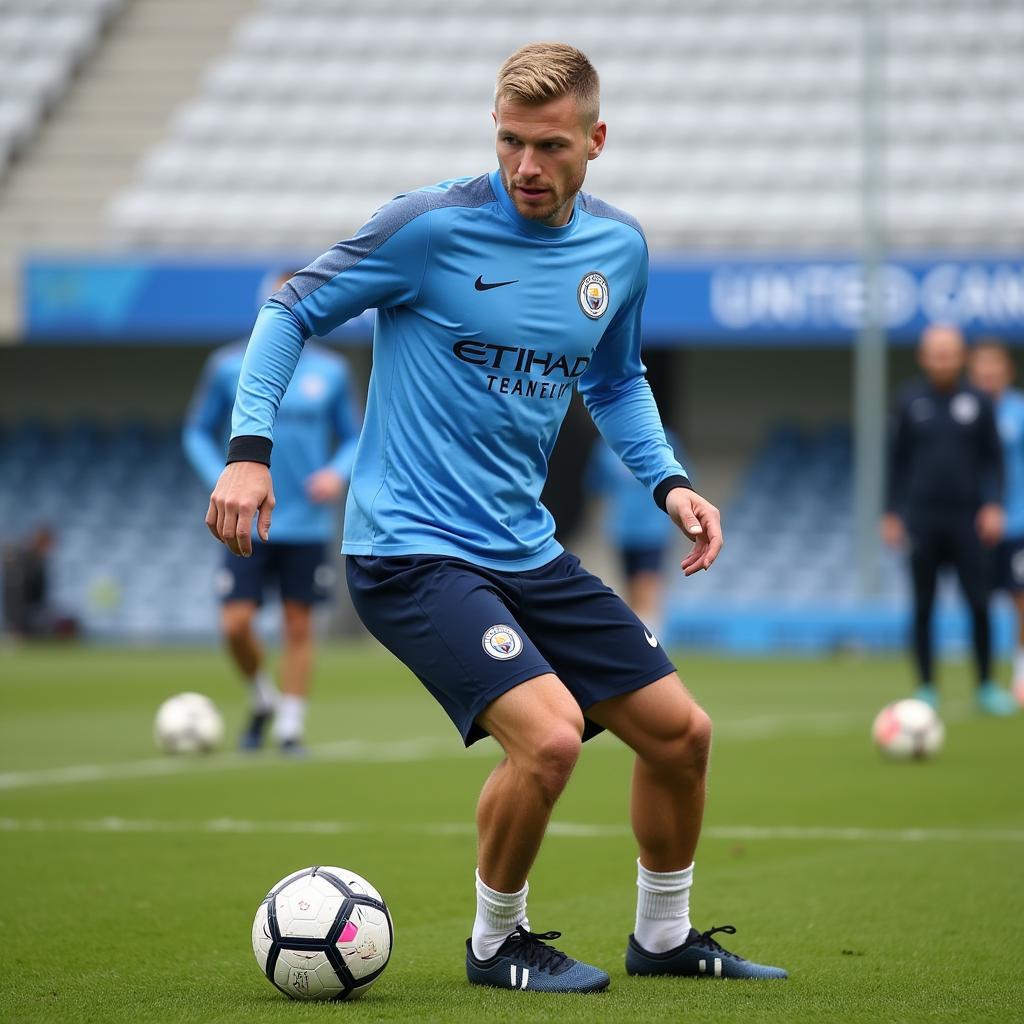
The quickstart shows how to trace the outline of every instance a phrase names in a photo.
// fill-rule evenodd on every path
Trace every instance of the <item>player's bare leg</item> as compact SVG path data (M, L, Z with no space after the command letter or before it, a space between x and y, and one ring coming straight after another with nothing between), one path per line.
M282 694L275 721L275 735L284 750L295 753L301 750L307 701L313 665L314 647L314 632L312 608L310 604L286 599L283 603L283 642L280 673Z
M249 687L250 695L250 716L240 742L243 749L254 749L260 746L264 730L272 715L276 697L276 690L270 677L264 667L264 650L254 630L254 623L257 610L256 602L249 600L231 600L223 604L221 616L222 632L231 656Z
M569 779L581 749L584 716L570 693L554 675L547 674L518 685L495 700L477 719L501 746L506 755L485 783L477 806L478 872L489 887L506 893L522 889L540 846L552 809Z
M587 710L588 717L609 729L636 752L631 805L632 823L639 847L637 919L627 950L627 971L632 974L707 975L714 977L757 978L786 978L783 969L754 964L722 948L711 936L715 929L701 933L690 925L689 900L694 856L702 823L711 739L711 720L686 690L677 674L673 673L641 689L601 702Z
M711 720L689 694L675 673L639 690L601 702L588 710L588 716L614 733L635 751L631 805L632 826L639 846L641 864L653 872L681 871L692 863L699 838L705 800L705 786L711 739Z
M526 913L527 875L535 859L554 805L571 776L582 744L583 716L571 694L553 674L545 674L522 683L493 701L477 719L502 747L505 757L488 778L478 802L477 817L479 843L477 879L477 914L471 939L467 943L467 976L472 983L508 988L564 992L601 991L610 981L605 971L574 960L546 942L559 937L559 932L531 933Z
M253 627L257 606L253 600L227 601L222 607L221 619L222 631L230 654L245 679L253 679L263 665L264 653Z
M627 581L627 603L640 619L652 630L656 630L660 621L661 611L662 578L660 573L655 571L636 572Z

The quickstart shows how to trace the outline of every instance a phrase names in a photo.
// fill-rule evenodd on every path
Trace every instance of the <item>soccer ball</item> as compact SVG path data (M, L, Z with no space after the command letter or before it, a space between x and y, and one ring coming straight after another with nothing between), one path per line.
M934 709L926 702L915 699L904 699L888 705L879 712L873 723L872 734L875 743L887 756L897 759L925 758L936 754L942 747L945 731L943 723Z
M170 698L163 703L158 710L154 725L154 737L158 747L166 753L192 753L207 752L215 748L223 740L224 726L222 716L212 701L207 697L198 693L186 692Z
M257 909L252 929L252 943L257 963L271 983L290 998L308 1000L342 1000L359 996L380 976L389 962L393 941L393 924L387 907L377 890L359 875L340 867L312 866L290 874L275 885Z

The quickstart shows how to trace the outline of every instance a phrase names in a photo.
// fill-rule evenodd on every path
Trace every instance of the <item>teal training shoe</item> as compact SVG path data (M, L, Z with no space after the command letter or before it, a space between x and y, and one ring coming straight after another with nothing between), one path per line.
M928 684L923 684L917 688L914 694L914 698L927 704L937 711L939 703L938 693L934 685Z
M978 687L976 698L977 709L986 714L998 716L1007 716L1015 714L1018 709L1016 702L1011 694L992 681L986 681Z
M712 936L716 933L734 934L736 930L732 925L711 928L703 933L692 928L686 941L680 947L658 954L648 952L637 943L633 935L629 936L626 957L627 974L645 976L665 975L733 979L786 979L789 973L782 968L754 963L724 949Z
M494 956L482 961L473 954L471 940L467 940L467 976L470 983L508 989L568 993L585 993L601 991L609 985L609 975L600 969L573 959L544 941L559 938L560 932L532 933L521 925L504 942Z

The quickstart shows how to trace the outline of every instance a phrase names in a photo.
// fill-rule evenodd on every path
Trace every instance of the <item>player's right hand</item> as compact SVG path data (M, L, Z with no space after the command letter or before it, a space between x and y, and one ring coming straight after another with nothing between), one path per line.
M885 513L881 519L880 528L881 537L886 545L892 548L898 548L903 545L905 538L905 529L902 519L894 513Z
M261 463L251 462L234 462L225 467L212 493L205 521L214 537L225 544L233 554L248 557L252 555L252 521L258 511L257 533L265 543L269 538L271 515L275 502L269 467Z

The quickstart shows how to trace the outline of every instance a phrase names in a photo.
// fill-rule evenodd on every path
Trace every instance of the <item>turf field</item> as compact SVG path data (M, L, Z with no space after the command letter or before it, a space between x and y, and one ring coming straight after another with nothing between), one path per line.
M468 987L464 980L463 943L472 918L473 800L496 751L483 743L466 754L440 712L398 664L373 648L358 646L323 654L310 733L314 756L303 763L227 752L192 761L156 757L150 735L152 714L162 698L186 688L206 692L223 707L233 734L242 712L238 689L217 651L0 650L0 941L3 947L0 1022L524 1021L1004 1021L1024 1019L1024 798L1024 718L992 722L972 714L965 671L947 672L947 747L936 763L885 764L866 738L873 711L906 688L907 672L900 660L732 661L682 657L685 675L717 723L708 813L692 903L698 927L734 923L740 931L727 944L745 954L790 968L791 981L758 983L628 979L623 970L624 947L634 908L634 851L626 827L629 756L607 737L588 744L531 879L530 918L536 930L561 929L567 951L609 969L612 989L593 996L520 995ZM260 975L249 945L252 914L268 887L287 872L312 863L337 863L369 876L390 903L396 926L396 948L389 970L360 1002L340 1005L290 1003Z

